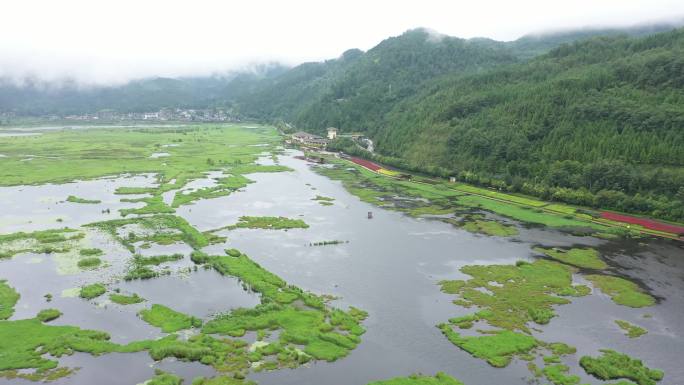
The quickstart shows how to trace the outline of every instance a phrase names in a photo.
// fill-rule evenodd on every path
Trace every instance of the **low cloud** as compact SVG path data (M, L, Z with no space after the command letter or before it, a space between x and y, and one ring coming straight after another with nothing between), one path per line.
M3 20L0 27L0 76L20 85L26 81L51 83L75 82L81 85L113 85L148 77L177 77L219 75L255 68L253 63L278 62L288 65L337 57L348 48L356 47L366 50L388 37L419 26L429 28L431 41L440 41L444 34L463 38L488 37L500 40L512 40L532 31L590 26L620 26L684 16L684 2L671 0L577 0L573 2L559 3L537 0L506 1L484 0L469 3L426 0L420 2L360 1L323 2L310 0L230 2L215 0L180 1L172 0L105 0L101 1L81 0L8 0L3 3Z

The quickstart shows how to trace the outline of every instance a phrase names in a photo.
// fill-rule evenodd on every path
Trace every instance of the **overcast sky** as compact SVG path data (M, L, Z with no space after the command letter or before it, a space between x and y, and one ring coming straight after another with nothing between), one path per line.
M199 0L187 1L161 0L3 0L0 9L0 77L20 78L30 76L49 81L70 77L86 83L110 84L141 77L203 75L243 68L257 62L275 60L290 64L336 57L348 48L369 49L385 38L415 27L426 27L445 34L460 37L488 37L500 40L512 40L528 33L591 26L625 26L684 18L684 0L468 0L408 0L378 1L373 0L299 1L276 0L224 1Z

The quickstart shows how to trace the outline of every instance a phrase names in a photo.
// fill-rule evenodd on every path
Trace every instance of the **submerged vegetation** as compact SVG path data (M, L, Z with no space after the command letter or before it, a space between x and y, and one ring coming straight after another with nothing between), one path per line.
M484 210L527 223L561 228L580 229L592 232L602 231L610 233L616 230L593 222L592 217L578 214L567 218L568 214L544 208L549 203L538 200L462 184L451 184L428 179L416 178L411 181L392 178L372 172L353 163L331 158L325 158L331 165L314 167L315 171L332 179L341 181L345 189L365 202L386 208L405 212L410 215L436 215L449 214L466 209L471 210ZM486 232L488 226L499 234L513 234L514 228L502 229L493 224L469 225L469 230Z
M438 372L435 376L427 376L418 374L414 374L407 377L398 377L386 380L369 382L368 385L463 385L462 382L442 372Z
M104 253L101 249L97 248L85 248L87 249L83 249L79 250L79 254L83 256L99 256L103 254Z
M599 253L595 250L590 248L574 248L566 251L555 248L551 249L546 249L538 247L539 248L534 248L534 251L541 253L561 262L581 268L600 270L606 269L609 266L599 257Z
M518 230L515 226L504 224L498 221L485 219L484 216L477 214L473 214L469 215L465 215L459 219L447 218L444 221L453 225L464 229L472 233L484 234L494 236L506 237L513 236L518 234Z
M330 206L333 205L335 200L334 198L318 195L311 200L317 201L320 205L326 206Z
M215 242L222 242L224 239L210 234L199 232L184 219L178 216L172 215L154 215L127 219L119 219L89 224L85 226L97 228L109 234L132 252L135 250L135 244L139 242L151 242L165 245L183 241L194 249L199 249ZM131 230L125 235L120 233L120 228L129 228L130 225Z
M587 275L586 277L592 284L611 297L614 302L621 305L637 308L651 306L655 304L655 298L645 292L633 282L620 277L605 275Z
M102 262L99 258L95 257L91 257L89 258L85 258L78 261L77 266L84 269L99 267Z
M55 253L65 253L70 251L84 237L84 233L71 229L65 228L63 229L58 229L37 231L29 233L21 232L0 235L0 259L13 257L14 255L26 253L46 254Z
M73 195L70 195L66 200L67 202L85 204L98 204L102 202L99 200L91 200L77 197Z

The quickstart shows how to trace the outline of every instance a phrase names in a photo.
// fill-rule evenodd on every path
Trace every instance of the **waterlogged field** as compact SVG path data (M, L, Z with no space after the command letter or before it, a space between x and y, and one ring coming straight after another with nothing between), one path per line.
M679 359L684 353L684 293L682 247L676 241L633 237L602 226L564 217L564 208L543 211L504 204L496 197L468 195L442 186L395 180L340 161L318 166L294 158L301 152L283 149L277 131L266 126L192 125L160 127L122 127L43 130L41 135L0 137L0 208L0 383L27 384L42 381L58 384L320 384L521 385L531 383L562 385L597 384L677 385L684 376Z

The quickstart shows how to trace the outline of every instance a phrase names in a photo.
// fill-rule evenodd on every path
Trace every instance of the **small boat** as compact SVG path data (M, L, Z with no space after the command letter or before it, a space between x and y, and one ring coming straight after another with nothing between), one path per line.
M368 219L372 219L373 218L373 214L370 210L367 215L368 215Z

